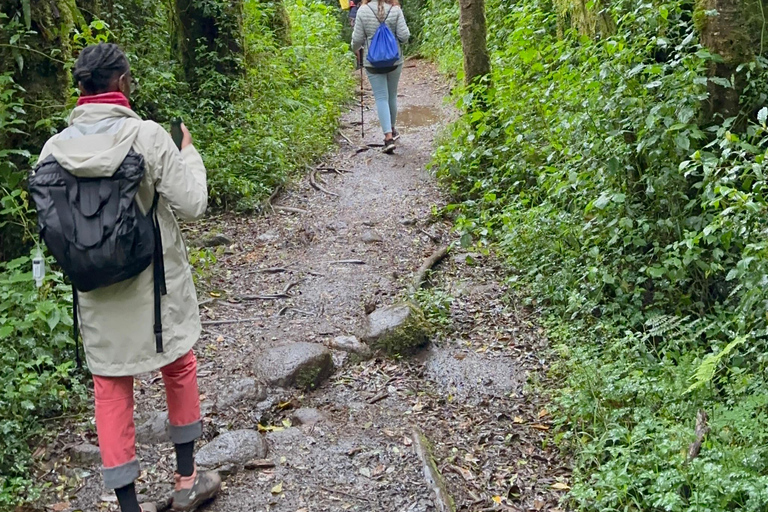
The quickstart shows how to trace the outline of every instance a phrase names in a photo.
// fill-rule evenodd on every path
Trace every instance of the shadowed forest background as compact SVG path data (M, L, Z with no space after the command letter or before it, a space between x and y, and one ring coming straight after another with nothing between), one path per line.
M649 1L487 0L482 21L464 0L404 0L404 9L415 36L407 51L435 60L455 83L452 98L464 114L443 132L432 166L454 201L440 213L453 219L462 246L500 254L507 261L514 299L538 310L559 362L549 382L533 384L550 397L558 429L554 439L573 460L574 476L562 508L601 511L764 511L768 505L768 217L766 165L768 146L768 5L762 0ZM117 42L127 51L139 88L132 102L139 115L165 124L179 114L190 127L208 168L211 204L216 211L259 212L265 196L332 147L340 114L354 101L354 57L348 52L349 27L336 1L108 0L1 0L0 17L0 343L0 509L35 499L39 492L31 480L35 450L66 416L82 409L88 383L74 368L70 292L62 276L53 271L40 293L33 286L29 254L35 243L35 223L25 190L25 177L45 139L63 127L77 97L70 71L79 48L100 41ZM214 264L216 255L208 249L191 249L190 258L198 270ZM487 27L487 43L469 38L472 22ZM426 310L433 298L419 297Z

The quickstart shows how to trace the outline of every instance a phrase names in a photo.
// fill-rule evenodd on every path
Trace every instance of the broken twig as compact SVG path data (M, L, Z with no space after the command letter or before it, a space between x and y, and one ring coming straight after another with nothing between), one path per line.
M697 414L696 425L695 429L696 439L689 447L686 463L689 463L699 455L704 439L710 431L710 427L708 425L708 414L703 410L699 410Z
M328 262L330 265L339 264L348 264L365 265L366 263L365 261L361 260L351 259L347 259L349 260L336 260Z

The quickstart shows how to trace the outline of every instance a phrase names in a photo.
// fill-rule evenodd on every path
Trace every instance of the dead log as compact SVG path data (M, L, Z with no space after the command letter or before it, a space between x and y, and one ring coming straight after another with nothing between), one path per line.
M412 434L413 443L416 453L422 462L425 480L427 485L433 492L435 496L435 505L438 512L455 512L456 508L453 500L447 490L447 486L439 470L432 454L429 442L423 434L418 429L414 428Z

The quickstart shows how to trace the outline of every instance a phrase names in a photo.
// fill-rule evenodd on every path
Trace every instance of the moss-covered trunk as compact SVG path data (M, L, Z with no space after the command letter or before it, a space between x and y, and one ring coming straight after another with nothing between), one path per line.
M738 69L741 64L751 61L758 53L764 51L765 37L764 17L760 14L768 11L768 0L698 0L695 16L702 42L712 53L720 56L723 61L711 63L709 72L712 79L708 85L709 99L706 104L705 113L707 122L717 121L719 117L725 119L737 116L741 110L740 99L745 83L744 74Z
M464 57L465 83L470 83L490 73L490 60L487 45L487 30L484 0L460 0L460 32Z
M228 1L222 0L209 1L197 0L174 0L178 31L178 48L180 60L183 64L187 80L193 85L199 84L206 79L206 72L212 70L228 75L238 74L241 69L243 42L243 0Z

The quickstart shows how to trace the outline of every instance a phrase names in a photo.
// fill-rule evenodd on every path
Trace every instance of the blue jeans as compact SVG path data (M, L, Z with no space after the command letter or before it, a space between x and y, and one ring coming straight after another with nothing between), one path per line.
M397 116L397 91L403 65L401 64L394 70L385 74L377 74L366 70L374 94L379 121L384 134L392 132Z

